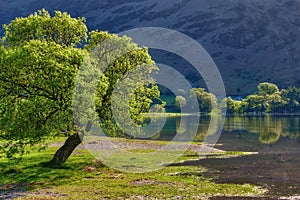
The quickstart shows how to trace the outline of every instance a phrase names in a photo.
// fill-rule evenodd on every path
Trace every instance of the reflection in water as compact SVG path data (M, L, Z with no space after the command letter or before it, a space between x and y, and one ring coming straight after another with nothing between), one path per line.
M296 138L300 135L299 124L299 120L300 120L299 116L280 116L264 115L262 116L233 116L227 117L224 129L226 131L243 131L257 134L261 143L268 144L274 143L278 141L280 137Z
M265 144L269 144L274 143L278 141L280 137L287 137L293 139L297 139L300 135L300 116L281 116L264 115L260 116L227 116L225 122L223 131L228 132L239 131L242 138L243 134L252 133L256 134L260 142ZM203 141L206 136L215 134L213 131L208 133L208 129L211 117L209 116L201 116L198 124L189 120L190 116L182 116L182 120L180 117L169 117L166 122L164 128L157 134L152 137L152 139L163 140L172 140L176 134L182 141L191 140L194 133L191 133L191 130L194 130L196 125L198 128L197 134L194 139L196 141ZM217 118L212 118L215 120L211 122L216 127L219 122Z
M253 152L246 156L218 157L215 155L205 156L198 160L187 160L183 162L174 163L174 166L204 166L207 170L203 175L211 178L217 183L253 184L269 188L268 189L270 195L289 196L299 195L300 183L300 175L299 171L300 161L300 151L298 138L300 138L300 116L274 116L270 115L258 116L227 116L224 125L224 129L216 147L216 148L224 151ZM171 140L177 132L180 136L181 140L191 140L189 131L191 127L195 126L199 129L194 140L203 141L207 135L214 134L213 132L207 133L210 122L210 116L201 116L198 123L192 123L188 117L182 117L181 121L182 125L180 127L180 117L168 117L165 126L155 137L161 140ZM219 123L216 117L216 120L212 122L215 126Z
M281 196L298 195L300 190L300 175L299 171L300 161L300 151L298 138L300 138L300 116L281 116L265 115L259 116L253 115L251 116L227 116L225 122L223 131L216 147L216 148L224 151L253 152L246 156L230 157L215 157L215 155L205 156L198 160L189 160L174 164L181 166L197 166L201 165L207 169L204 175L209 177L217 183L225 183L252 184L267 187L271 195L275 194ZM188 116L182 116L182 120L180 117L171 117L167 118L164 128L159 133L155 135L153 139L162 140L172 140L177 133L181 141L192 140L191 127L197 127L198 131L194 140L199 141L204 141L205 137L215 133L207 133L210 123L218 125L218 118L214 118L216 121L210 122L211 116L200 116L199 122L193 123Z

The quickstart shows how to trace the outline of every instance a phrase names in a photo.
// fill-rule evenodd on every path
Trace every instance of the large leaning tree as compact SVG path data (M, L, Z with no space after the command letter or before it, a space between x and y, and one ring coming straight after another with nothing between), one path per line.
M89 120L84 130L79 128L74 116L72 101L75 79L82 64L93 50L107 40L113 41L114 47L126 48L130 50L113 59L100 75L99 80L96 84L97 89L95 95L95 110L98 115L96 119L101 125L106 134L117 136L126 136L115 122L111 107L113 90L120 79L128 74L133 69L141 65L146 65L144 72L149 74L157 69L148 52L147 48L138 46L125 36L121 37L106 32L96 31L88 32L84 18L73 18L67 13L57 11L53 17L45 10L41 10L25 18L16 18L7 25L3 25L5 32L0 45L0 156L11 157L25 153L29 148L45 142L62 135L67 136L65 143L58 149L53 158L48 164L52 166L58 166L62 165L82 141L83 137L90 129L91 124ZM130 98L129 107L131 118L140 125L140 114L148 110L153 99L159 97L159 91L154 82L149 81L138 86ZM135 76L143 75L136 72Z

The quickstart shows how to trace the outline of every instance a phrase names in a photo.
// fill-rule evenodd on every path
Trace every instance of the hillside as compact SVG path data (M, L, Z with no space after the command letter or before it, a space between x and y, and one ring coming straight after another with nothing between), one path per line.
M223 77L228 95L241 95L253 92L257 84L264 81L274 82L281 87L286 87L290 85L300 85L300 79L299 75L300 69L300 46L300 1L296 0L189 0L115 0L111 1L107 0L68 0L63 1L55 0L50 1L42 0L1 0L0 13L1 17L0 24L7 23L12 19L18 16L25 16L43 7L52 12L56 10L68 11L73 16L85 16L90 29L107 30L111 32L117 32L136 27L151 26L165 27L180 31L190 36L200 42L210 54L216 63ZM177 58L175 63L173 56L164 56L160 53L154 53L153 58L159 61L173 66L191 78L195 86L201 84L193 74L188 66L184 61Z

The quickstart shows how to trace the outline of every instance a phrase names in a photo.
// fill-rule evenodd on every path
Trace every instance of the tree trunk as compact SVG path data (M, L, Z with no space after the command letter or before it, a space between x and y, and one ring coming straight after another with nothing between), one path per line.
M86 124L85 131L82 131L81 135L77 134L72 135L68 137L63 146L58 149L50 162L42 163L46 166L53 167L59 167L63 164L65 163L65 162L69 157L77 146L82 143L82 140L84 136L84 133L89 131L91 130L92 122L90 121Z
M81 144L82 140L79 135L80 134L76 134L68 137L63 146L58 149L52 159L52 160L44 164L47 166L54 167L60 167L69 157L72 153L75 148L80 144Z

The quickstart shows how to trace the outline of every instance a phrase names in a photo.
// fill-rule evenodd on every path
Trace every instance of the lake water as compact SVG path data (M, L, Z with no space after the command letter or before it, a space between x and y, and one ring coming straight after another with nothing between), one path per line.
M262 115L256 116L253 115L249 116L226 116L223 128L222 135L227 134L233 132L237 133L237 137L248 137L251 135L252 139L256 139L258 141L263 144L271 144L276 143L282 138L287 138L293 140L297 140L297 138L300 138L300 116L295 116L286 115L282 116ZM199 117L199 121L191 120L192 117L188 116L176 117L167 117L163 128L156 134L151 139L164 140L172 140L175 135L181 135L182 141L186 140L203 141L203 140L207 134L208 129L211 119L211 117L207 115ZM193 138L190 136L195 134L190 132L197 129L197 134ZM218 122L215 122L217 127Z
M215 182L226 183L253 184L262 186L268 189L268 194L282 196L296 196L300 195L300 116L279 116L265 115L263 116L227 116L222 131L215 147L221 150L228 151L234 151L253 152L253 154L242 156L227 158L220 158L212 156L207 156L206 158L193 161L188 161L185 163L180 163L180 165L200 165L208 169L205 175L211 177ZM211 118L210 116L201 116L197 122L191 120L191 117L168 117L162 130L151 138L161 140L172 140L177 133L176 137L183 141L193 139L197 141L203 141L207 134L214 134L207 132ZM190 130L197 130L196 134L191 133ZM216 120L214 125L218 126L218 120Z

